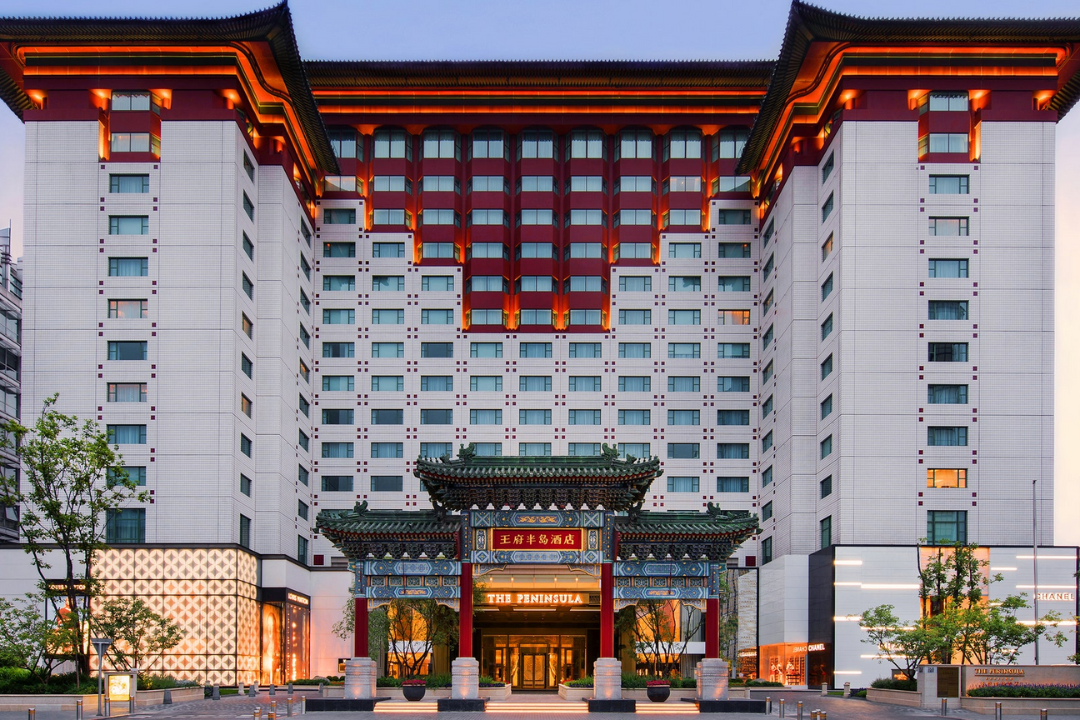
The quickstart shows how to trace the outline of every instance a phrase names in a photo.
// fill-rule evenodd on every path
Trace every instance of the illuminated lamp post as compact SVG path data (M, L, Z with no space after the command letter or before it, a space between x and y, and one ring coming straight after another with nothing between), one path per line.
M102 667L104 654L109 646L113 645L113 640L108 638L92 638L91 642L98 656L98 693L97 716L101 717L103 713L103 682Z

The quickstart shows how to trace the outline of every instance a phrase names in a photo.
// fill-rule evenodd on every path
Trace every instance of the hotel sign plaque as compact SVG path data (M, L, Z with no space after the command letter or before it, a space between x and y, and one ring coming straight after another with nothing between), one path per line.
M564 528L560 529L546 528L528 528L492 528L491 550L529 551L580 550L584 549L583 538L583 531L579 528Z

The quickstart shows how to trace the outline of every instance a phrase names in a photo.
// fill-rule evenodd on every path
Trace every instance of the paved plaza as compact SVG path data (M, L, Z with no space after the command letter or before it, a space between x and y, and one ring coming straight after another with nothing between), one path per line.
M516 693L510 701L490 702L487 713L437 713L435 701L414 702L394 701L380 703L374 713L336 712L310 713L312 720L345 720L349 719L436 716L445 720L479 720L487 716L497 720L512 718L516 720L548 720L552 717L587 716L586 704L567 702L550 693ZM811 710L824 710L829 720L901 720L939 716L938 714L905 707L875 704L856 698L822 697L816 692L781 691L772 695L773 705L771 717L779 717L779 699L785 699L786 718L796 719L796 702L804 702L804 720L809 720ZM272 700L277 701L278 719L286 718L286 696L282 692L272 699L263 691L257 698L231 696L217 701L209 700L143 709L133 714L114 713L114 717L124 717L133 720L153 720L157 718L217 718L232 720L251 719L258 708L262 720L267 720ZM662 704L638 703L634 717L640 720L662 720L673 717L689 718L698 714L693 704L668 702ZM39 712L35 720L74 720L74 712ZM711 717L735 720L756 720L764 717L759 714L724 714ZM963 711L950 711L948 716L968 720L993 717ZM0 712L0 720L26 720L27 714L23 712ZM593 714L596 719L629 717L629 714ZM1008 716L1010 720L1037 720L1037 715L1027 716ZM1053 718L1073 718L1080 720L1080 714L1058 715ZM84 720L95 718L92 707Z

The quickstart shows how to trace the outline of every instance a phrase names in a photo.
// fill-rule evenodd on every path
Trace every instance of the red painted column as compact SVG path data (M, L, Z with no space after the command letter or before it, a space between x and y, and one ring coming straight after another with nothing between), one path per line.
M366 597L354 597L354 643L353 658L365 658L369 657L368 651L369 643L368 608L368 602Z
M611 563L602 563L601 568L600 588L601 592L600 619L600 647L599 658L614 658L614 602L613 567Z
M473 657L473 584L471 563L462 562L461 566L460 585L459 643L459 657Z
M706 599L705 626L705 658L720 658L719 649L720 609L719 599L715 598Z

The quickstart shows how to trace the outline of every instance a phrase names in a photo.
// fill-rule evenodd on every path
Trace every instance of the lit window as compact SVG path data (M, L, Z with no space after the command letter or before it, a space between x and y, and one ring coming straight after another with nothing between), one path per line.
M932 469L927 469L927 488L967 488L967 473L966 469L953 469L936 468Z

